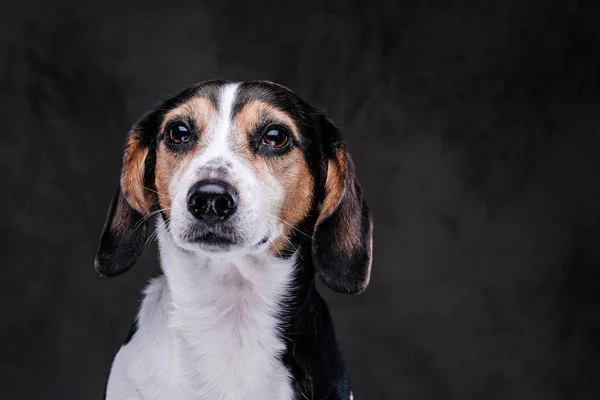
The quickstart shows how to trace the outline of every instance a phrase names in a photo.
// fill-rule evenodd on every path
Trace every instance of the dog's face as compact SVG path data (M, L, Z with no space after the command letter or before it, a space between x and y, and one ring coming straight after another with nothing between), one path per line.
M310 246L315 267L326 284L340 292L351 293L362 291L368 283L370 270L372 223L354 173L354 168L338 130L324 114L314 109L288 89L270 82L242 82L209 81L194 86L167 101L141 119L129 134L119 189L111 206L96 261L96 268L104 275L118 275L132 266L145 241L147 217L154 213L163 215L162 229L167 229L175 244L184 250L210 256L223 256L269 252L278 257L286 257L303 246Z
M272 251L278 251L289 234L289 228L295 226L308 215L312 205L314 184L306 155L307 149L306 143L311 133L305 130L301 105L294 105L284 111L268 86L230 84L205 86L192 96L173 107L162 118L157 138L155 186L159 205L169 220L169 230L176 244L184 249L203 252L256 252L270 246ZM289 103L293 98L291 93L281 92Z

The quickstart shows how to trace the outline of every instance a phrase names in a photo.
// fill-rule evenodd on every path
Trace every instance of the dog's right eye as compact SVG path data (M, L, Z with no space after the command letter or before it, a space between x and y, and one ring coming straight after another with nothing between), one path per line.
M184 143L189 141L191 137L190 130L184 124L179 123L177 124L173 125L169 128L168 135L168 140L175 144L179 144Z

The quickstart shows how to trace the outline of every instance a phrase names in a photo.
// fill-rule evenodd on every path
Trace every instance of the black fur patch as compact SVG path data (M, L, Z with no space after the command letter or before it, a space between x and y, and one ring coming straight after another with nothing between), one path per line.
M360 227L359 232L360 244L350 251L341 249L331 239L334 235L334 231L339 224L339 219L346 217L336 213L323 221L315 235L313 246L313 257L319 266L317 270L320 278L330 289L343 294L353 294L361 292L364 288L370 272L371 260L370 247L371 236L370 215L367 206L363 202L362 207L359 211Z
M148 228L147 223L143 221L143 216L132 208L128 203L119 186L112 201L101 237L95 260L95 269L101 276L112 277L117 276L125 272L131 268L137 260L143 248L147 235Z
M294 298L285 305L286 313L281 316L282 324L282 338L286 344L286 350L281 359L291 373L296 400L309 399L349 399L351 389L347 376L345 363L339 348L330 314L327 305L315 288L314 271L310 256L310 248L305 247L300 250L302 255L301 264L297 270L293 285L299 288Z

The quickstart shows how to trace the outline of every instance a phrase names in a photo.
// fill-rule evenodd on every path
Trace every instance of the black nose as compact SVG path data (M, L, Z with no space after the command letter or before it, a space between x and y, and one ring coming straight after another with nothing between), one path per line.
M214 222L225 219L235 213L237 206L237 194L234 188L230 185L221 181L201 181L192 186L188 194L187 202L189 212L197 218L207 222Z

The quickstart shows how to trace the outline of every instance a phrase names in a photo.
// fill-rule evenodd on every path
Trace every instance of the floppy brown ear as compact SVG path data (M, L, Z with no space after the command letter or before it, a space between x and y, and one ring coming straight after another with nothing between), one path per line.
M129 270L135 263L140 255L147 237L148 227L148 215L153 202L152 192L146 189L149 177L147 173L150 169L148 161L150 150L148 144L143 144L139 124L130 132L124 155L120 183L111 203L101 237L95 260L95 269L102 276L117 276Z
M338 130L328 118L324 118L321 124L321 134L327 142L324 151L328 158L324 197L315 227L312 244L312 255L316 270L323 283L336 292L346 294L358 294L365 290L369 283L372 259L372 235L373 225L371 216L355 174L355 167Z

